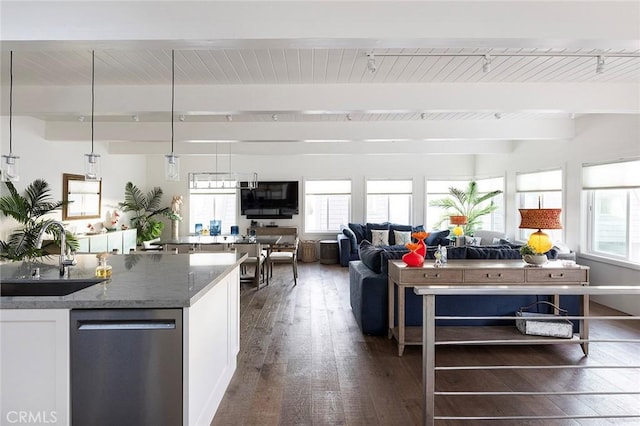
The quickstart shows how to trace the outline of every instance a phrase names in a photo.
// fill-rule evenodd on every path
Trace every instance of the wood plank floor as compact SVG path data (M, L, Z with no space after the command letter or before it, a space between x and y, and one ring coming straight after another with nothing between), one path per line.
M384 337L364 336L357 326L349 305L348 267L315 263L299 263L298 285L294 287L290 267L284 265L274 266L274 276L269 286L258 291L243 284L241 290L241 345L237 370L213 421L214 426L239 425L418 425L422 423L421 347L408 346L403 357L398 357L396 343ZM438 391L472 390L511 391L551 390L640 391L640 370L589 369L585 370L504 370L469 372L465 371L437 372ZM559 396L504 396L482 397L474 396L436 397L436 414L444 416L523 415L557 415L640 414L640 395L622 396L563 395ZM554 364L623 365L640 365L640 346L628 343L604 344L592 343L589 358L583 357L579 345L521 346L439 347L436 359L438 365ZM640 419L613 419L607 420L581 419L575 420L515 421L438 421L437 425L583 425L640 424ZM591 321L591 337L640 338L640 323L636 321ZM592 303L592 315L610 315L618 312Z

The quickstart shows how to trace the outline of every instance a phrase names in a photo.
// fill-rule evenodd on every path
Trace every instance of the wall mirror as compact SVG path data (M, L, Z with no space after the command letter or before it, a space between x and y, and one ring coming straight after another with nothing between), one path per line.
M62 220L67 220L97 218L101 218L101 180L95 181L86 181L84 175L67 174L63 174L63 201L70 203L63 206L62 215Z

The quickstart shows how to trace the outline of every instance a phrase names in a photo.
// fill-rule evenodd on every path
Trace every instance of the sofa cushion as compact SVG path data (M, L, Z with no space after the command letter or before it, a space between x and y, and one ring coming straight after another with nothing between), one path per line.
M467 246L467 259L521 259L521 255L518 249L510 248L497 247L475 246Z
M389 231L388 229L384 230L372 229L371 232L372 236L371 241L372 245L377 246L389 246Z
M349 239L350 243L351 251L353 252L357 252L358 246L357 238L353 230L348 227L346 227L342 226L342 233Z
M359 257L363 264L376 273L381 273L381 259L380 254L382 250L381 248L373 246L368 240L363 240L359 246Z
M366 223L365 226L365 239L369 241L372 241L372 235L371 230L388 230L389 228L389 224L390 223L387 222L383 223Z
M352 230L356 237L356 242L358 243L354 246L356 246L366 239L366 228L361 224L352 223L348 223L348 228Z
M412 242L411 231L405 231L393 230L393 231L390 235L390 239L393 239L393 244L391 245L405 245L406 243L410 243Z
M413 227L409 225L403 225L394 223L390 223L389 226L390 231L389 241L389 245L397 245L404 244L404 243L396 241L395 238L395 231L403 232L407 232L411 233L413 231Z
M441 231L430 231L429 236L425 239L425 243L427 246L448 245L448 240L447 238L450 232L449 230L443 230Z

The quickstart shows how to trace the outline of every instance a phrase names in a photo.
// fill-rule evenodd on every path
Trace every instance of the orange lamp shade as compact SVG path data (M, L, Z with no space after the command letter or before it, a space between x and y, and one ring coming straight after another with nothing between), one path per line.
M561 209L544 209L541 208L537 209L519 209L521 216L521 222L519 228L522 229L562 229L562 225L560 221L560 217Z
M457 225L457 226L461 225L465 225L468 223L467 218L467 216L459 216L454 215L450 216L450 223L453 225Z

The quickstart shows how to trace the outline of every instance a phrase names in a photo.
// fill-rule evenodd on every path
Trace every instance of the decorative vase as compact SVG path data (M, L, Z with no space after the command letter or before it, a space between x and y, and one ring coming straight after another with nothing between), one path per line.
M411 251L403 255L402 259L408 266L412 267L416 267L421 266L424 262L424 256L420 255L418 251L420 247L419 243L408 243L404 245Z
M177 220L172 220L171 223L171 239L176 240L179 238L179 221Z
M407 266L413 267L417 267L423 265L424 261L424 257L419 254L415 251L409 251L411 252L405 254L402 256L402 260L407 264Z
M425 257L426 259L426 245L424 241L429 235L430 234L424 231L418 231L420 232L416 232L412 233L412 237L416 239L419 246L416 250L417 254L421 255L423 257L423 261Z
M541 255L532 255L528 254L523 256L523 259L527 264L535 266L540 266L546 264L548 260L547 256L543 254Z

